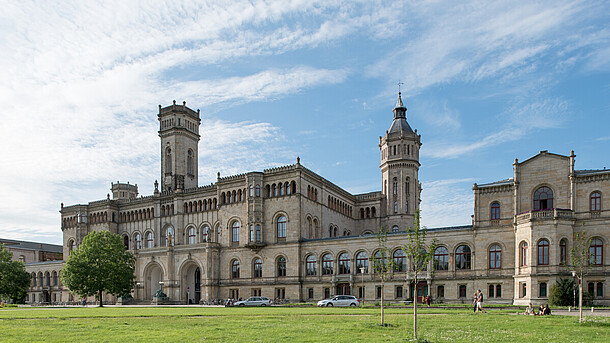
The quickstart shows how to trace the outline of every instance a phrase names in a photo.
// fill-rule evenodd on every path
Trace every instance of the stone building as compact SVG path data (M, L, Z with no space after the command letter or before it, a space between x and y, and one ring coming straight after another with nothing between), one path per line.
M471 225L429 229L428 238L439 242L435 257L422 281L415 285L409 281L409 264L399 247L406 242L406 229L411 227L420 204L419 159L421 137L406 121L406 110L399 95L390 127L379 139L381 190L363 194L352 194L303 166L297 157L296 164L224 177L218 176L215 184L198 186L198 148L200 115L182 103L159 108L158 116L161 145L161 185L156 180L154 194L138 197L138 185L117 182L112 184L112 198L61 208L64 257L77 248L86 234L92 231L107 230L122 236L125 246L136 255L136 287L132 295L139 302L150 302L159 288L175 303L198 303L215 299L236 298L258 295L293 301L313 301L336 294L352 294L370 301L381 297L380 282L371 267L371 258L375 258L378 246L376 234L381 227L389 231L387 244L397 265L395 274L384 290L384 298L396 301L429 294L436 300L447 302L470 302L474 291L482 289L488 302L523 304L547 302L550 286L560 277L570 276L564 263L576 232L583 231L591 238L591 271L586 279L587 289L592 290L598 303L610 303L605 290L609 275L608 258L604 254L609 238L610 203L601 200L610 192L610 170L575 170L575 155L564 156L543 152L521 163L515 160L513 177L502 181L474 185L474 215ZM28 265L28 270L37 276L61 265ZM32 301L42 301L40 281L34 281L30 293ZM70 301L72 296L59 287L61 301Z

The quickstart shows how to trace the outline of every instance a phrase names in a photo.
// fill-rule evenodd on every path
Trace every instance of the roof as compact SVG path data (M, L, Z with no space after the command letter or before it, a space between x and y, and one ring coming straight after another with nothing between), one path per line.
M392 123L388 131L390 133L399 133L402 131L408 133L413 133L413 131L409 124L407 122L405 118L395 118Z
M577 176L593 175L597 174L610 173L610 170L604 169L598 169L596 170L575 170L576 177Z
M59 253L63 253L63 246L59 245L44 243L33 242L27 241L13 240L0 238L0 243L4 244L7 247L17 248L27 250L37 250L49 252Z
M481 188L482 187L489 187L505 185L511 185L513 182L513 178L509 178L507 179L501 180L489 183L483 184L477 184L477 187Z

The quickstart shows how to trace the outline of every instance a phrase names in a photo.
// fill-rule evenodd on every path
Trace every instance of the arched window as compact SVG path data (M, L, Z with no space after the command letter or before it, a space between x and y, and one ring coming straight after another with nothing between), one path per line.
M74 251L76 250L76 244L75 240L70 240L69 243L69 254L70 254Z
M543 239L538 242L538 265L548 265L549 263L549 241L545 239Z
M394 233L399 232L399 227L395 225L395 226L392 227L392 232Z
M172 153L171 148L168 147L166 150L166 168L165 173L172 173Z
M232 225L232 233L231 237L232 239L232 243L239 243L239 234L240 224L238 221L234 221Z
M524 241L520 243L520 254L519 263L521 267L527 266L528 252L528 243Z
M362 273L362 268L364 269L364 273L368 273L368 255L366 252L362 251L356 255L356 273Z
M153 248L154 246L154 241L152 232L147 232L146 235L146 247L149 248Z
M253 277L256 278L261 278L262 276L262 260L259 258L258 258L254 260L254 265L253 263L254 268Z
M286 276L286 261L285 257L282 256L278 258L277 263L277 275L278 277L282 277Z
M188 244L196 244L196 233L195 228L191 227L188 231Z
M497 244L493 244L489 249L489 268L492 269L501 269L502 251L501 246Z
M397 272L405 272L406 270L406 256L405 252L401 249L397 249L393 254L394 264L394 271Z
M135 241L136 249L139 250L142 248L142 238L140 234L141 233L136 233L135 237Z
M306 275L310 276L317 275L317 261L315 256L313 255L308 255L306 259Z
M202 242L209 242L211 237L209 235L209 230L210 230L209 226L205 225L204 225L202 229Z
M260 185L255 185L255 195L256 197L260 197Z
M254 225L250 225L249 230L249 241L251 242L255 242L255 236Z
M544 186L539 188L535 191L533 199L534 203L534 210L544 210L553 208L553 191L548 187Z
M456 264L456 269L460 270L464 270L471 269L471 249L466 245L460 245L456 250L455 256Z
M255 240L256 242L260 242L262 241L261 232L261 226L260 224L256 224L255 229Z
M249 187L249 195L250 197L254 196L254 187L255 186L251 185Z
M273 184L272 187L272 192L274 197L277 197L278 195L278 190L276 184Z
M325 275L332 275L333 273L333 259L331 255L329 254L325 254L322 258L322 274Z
M194 169L193 156L193 152L190 148L187 152L187 174L193 176L194 176Z
M398 202L396 201L394 201L394 213L398 213Z
M349 254L345 252L339 255L338 266L339 270L338 271L339 274L350 274L351 267L351 263Z
M231 264L231 271L232 269L231 275L233 279L241 278L240 277L240 264L238 260L233 260Z
M174 228L170 226L170 227L167 228L165 233L165 246L174 246L175 242L175 232Z
M496 220L500 219L500 204L497 202L493 202L491 205L491 214L490 219L492 220Z
M590 211L593 212L597 212L601 211L601 193L597 191L594 192L590 194Z
M560 263L561 265L565 265L567 262L567 240L565 239L561 239L560 244Z
M433 255L434 263L434 269L437 270L448 270L448 259L449 255L448 250L446 247L442 246L435 248L434 257Z
M53 271L52 276L53 280L53 284L51 285L55 286L58 286L58 275L56 271Z
M383 251L379 250L374 254L374 271L381 270L379 269L384 269L387 263L387 257Z
M397 178L394 178L393 181L393 194L396 195L398 194L398 183Z
M593 238L590 243L589 252L589 261L590 265L603 265L603 243L601 239L597 238Z
M283 196L284 194L284 190L283 185L284 184L280 183L278 185L278 192L279 196Z
M277 237L280 238L286 238L286 217L282 215L283 216L279 216L277 220Z
M288 195L292 194L290 185L287 181L285 184L285 191L286 195Z
M365 216L364 208L361 208L360 211L360 216L362 220L363 218L364 220Z
M376 217L376 209L377 208L373 207L371 209L371 217L374 217L372 218Z

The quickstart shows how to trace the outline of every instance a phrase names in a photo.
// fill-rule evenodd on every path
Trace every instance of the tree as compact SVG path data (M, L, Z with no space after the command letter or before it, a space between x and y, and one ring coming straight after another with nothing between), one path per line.
M413 337L417 341L417 307L416 290L419 278L427 269L429 263L433 258L437 243L435 239L430 244L426 243L426 237L427 231L426 227L420 228L420 214L418 209L415 214L413 227L409 228L407 232L408 239L406 244L402 248L406 255L406 256L411 262L410 270L407 274L408 281L414 282L414 291L413 308L414 312Z
M80 247L72 251L61 273L61 280L71 291L83 297L97 295L102 308L103 292L119 296L131 292L134 286L135 257L125 249L120 236L106 231L89 233L84 239Z
M387 233L382 227L377 234L378 244L378 248L374 255L370 257L371 263L376 276L381 280L381 294L380 298L381 310L381 325L385 327L384 318L384 290L385 282L393 276L395 264L393 260L388 258L392 249L387 247Z
M18 303L23 301L27 293L27 290L30 284L30 275L26 272L24 263L21 261L11 261L13 254L6 249L3 244L0 244L0 298L9 298L14 302Z
M574 294L576 286L573 279L567 278L561 278L551 287L549 297L549 303L554 306L572 306L574 299Z
M572 276L576 277L578 278L579 296L579 323L582 323L582 314L583 294L582 285L584 276L588 271L590 261L589 260L589 254L590 238L588 240L583 232L575 233L575 237L573 246L570 250L570 267L572 271Z

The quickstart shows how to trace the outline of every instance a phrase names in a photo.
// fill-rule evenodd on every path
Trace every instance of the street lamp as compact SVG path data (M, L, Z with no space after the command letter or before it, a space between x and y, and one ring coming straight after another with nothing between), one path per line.
M360 267L360 271L362 276L362 307L364 307L365 297L364 279L364 275L365 269L364 267Z
M139 298L139 292L138 290L141 285L140 281L139 283L138 281L136 284L136 291L135 289L136 293L135 291L136 295L136 300L140 299Z

